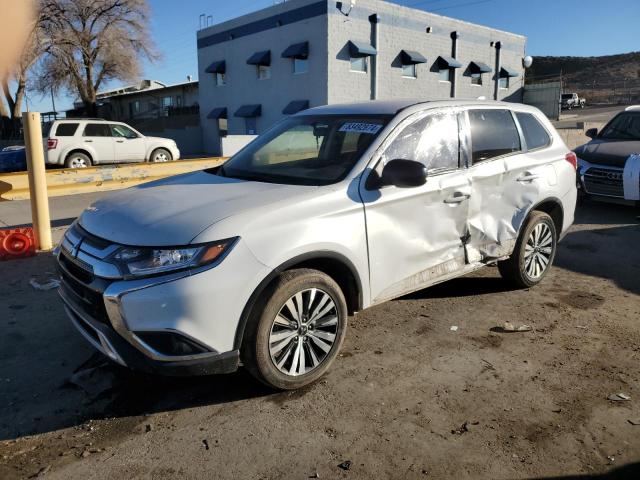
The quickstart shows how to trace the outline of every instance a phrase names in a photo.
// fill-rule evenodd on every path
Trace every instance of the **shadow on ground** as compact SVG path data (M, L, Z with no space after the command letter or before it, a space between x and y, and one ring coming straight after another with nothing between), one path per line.
M553 477L535 478L529 480L635 480L640 479L640 463L632 463L616 468L604 474L594 474L574 475Z

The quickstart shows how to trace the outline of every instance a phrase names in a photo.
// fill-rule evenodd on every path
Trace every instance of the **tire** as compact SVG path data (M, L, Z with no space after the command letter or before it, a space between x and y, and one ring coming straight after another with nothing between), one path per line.
M173 160L170 152L163 148L157 148L151 153L149 161L153 163L161 163Z
M550 269L555 256L557 245L557 234L554 222L548 214L538 211L532 211L521 231L510 259L498 262L498 267L501 275L506 280L521 288L528 288L540 283ZM550 234L550 241L546 240Z
M78 152L73 152L67 156L65 160L65 167L68 168L78 169L79 168L87 168L92 166L92 162L90 157L84 153Z
M267 287L254 307L246 327L241 353L243 364L256 379L273 388L283 390L299 389L316 381L326 373L337 355L343 342L347 326L347 307L343 292L334 280L320 271L308 269L297 269L283 272ZM296 313L302 302L302 320L298 323ZM313 320L314 313L317 318Z

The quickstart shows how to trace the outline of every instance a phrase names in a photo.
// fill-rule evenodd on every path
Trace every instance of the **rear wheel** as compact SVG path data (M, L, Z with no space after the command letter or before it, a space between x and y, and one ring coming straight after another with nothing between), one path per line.
M528 218L518 238L514 251L509 259L498 262L499 271L504 278L519 287L526 288L536 285L542 280L549 270L554 260L557 244L557 235L555 225L551 217L544 212L534 211Z
M83 153L79 152L73 152L69 154L65 160L65 168L73 168L75 169L80 168L87 168L92 166L91 160L89 156Z
M343 293L333 279L319 271L308 269L299 269L284 272L269 286L255 306L246 331L242 350L243 364L258 380L274 388L289 390L301 388L318 380L329 368L338 353L343 341L347 324L347 308Z

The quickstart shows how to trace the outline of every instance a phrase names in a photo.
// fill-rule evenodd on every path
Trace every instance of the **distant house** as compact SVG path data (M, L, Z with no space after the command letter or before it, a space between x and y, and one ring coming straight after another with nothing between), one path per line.
M173 138L184 155L202 153L202 133L200 128L199 105L199 85L196 80L172 85L167 85L155 80L142 80L140 84L125 86L100 92L97 96L97 104L98 117L109 120L125 122L146 135ZM66 112L67 117L79 117L86 116L81 102L73 105L77 108Z

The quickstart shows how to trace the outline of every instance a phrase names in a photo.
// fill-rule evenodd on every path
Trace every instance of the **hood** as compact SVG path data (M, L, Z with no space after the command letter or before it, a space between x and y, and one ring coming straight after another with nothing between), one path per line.
M613 140L595 139L590 142L574 150L578 157L590 163L614 167L624 168L626 160L631 154L640 152L640 140Z
M291 202L294 197L308 192L315 187L261 183L221 177L203 171L199 171L148 183L111 194L96 202L83 212L79 220L81 226L94 235L120 244L136 246L174 246L187 245L201 232L218 221L236 214L284 200Z
M175 141L169 138L163 137L157 137L149 136L145 136L145 138L147 141L156 142L174 142L175 144Z

